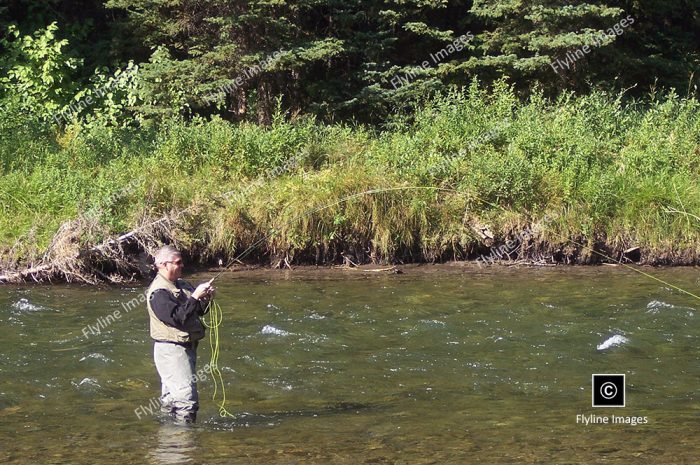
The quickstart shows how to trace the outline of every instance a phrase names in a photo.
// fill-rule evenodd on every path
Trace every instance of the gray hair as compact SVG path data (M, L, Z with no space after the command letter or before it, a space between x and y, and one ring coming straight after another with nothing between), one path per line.
M177 256L181 256L181 252L180 252L175 248L169 245L167 245L162 247L155 253L154 258L154 263L156 267L162 266L167 262L171 261L171 259Z

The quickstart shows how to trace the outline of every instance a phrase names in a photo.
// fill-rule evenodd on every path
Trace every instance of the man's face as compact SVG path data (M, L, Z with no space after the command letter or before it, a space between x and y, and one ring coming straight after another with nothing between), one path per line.
M183 264L181 255L174 255L166 262L163 265L164 274L169 280L174 281L182 276Z

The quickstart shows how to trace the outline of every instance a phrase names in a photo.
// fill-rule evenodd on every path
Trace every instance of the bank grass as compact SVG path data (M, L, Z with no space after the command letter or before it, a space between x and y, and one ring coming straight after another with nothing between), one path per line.
M487 90L476 85L438 97L380 129L343 124L325 125L305 117L289 120L278 114L271 127L231 123L218 119L173 120L140 129L72 125L64 130L42 127L11 111L1 115L0 245L5 263L28 263L39 259L62 224L83 216L98 226L85 231L80 240L91 245L167 215L177 219L161 239L176 242L204 262L234 258L250 247L248 260L277 264L308 263L436 261L475 258L527 230L536 232L514 255L521 258L551 258L582 263L598 261L586 249L593 248L616 259L626 250L638 246L646 263L696 263L700 245L700 192L698 185L700 154L700 114L698 102L673 95L644 101L625 101L623 96L596 93L586 96L563 95L553 102L536 93L526 101L520 101L506 84Z

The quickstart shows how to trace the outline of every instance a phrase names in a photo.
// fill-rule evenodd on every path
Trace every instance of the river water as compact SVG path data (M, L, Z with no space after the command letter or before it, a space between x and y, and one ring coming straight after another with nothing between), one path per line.
M144 287L36 286L0 287L0 329L3 333L0 366L0 464L41 464L418 463L695 463L700 454L698 382L700 378L698 300L623 267L520 269L443 266L407 268L404 274L333 270L269 271L226 273L217 283L217 300L224 310L219 365L226 383L227 409L235 416L222 419L213 400L213 379L205 373L199 384L201 408L195 428L177 427L148 412L157 404L159 384L153 363L145 306L130 307L129 301L138 302ZM591 407L591 375L597 373L626 374L626 405L623 409ZM692 268L644 270L697 294L700 272ZM577 415L628 419L642 417L640 424L583 424ZM199 368L209 362L210 348L204 343L199 349ZM186 277L195 284L211 276L207 272Z

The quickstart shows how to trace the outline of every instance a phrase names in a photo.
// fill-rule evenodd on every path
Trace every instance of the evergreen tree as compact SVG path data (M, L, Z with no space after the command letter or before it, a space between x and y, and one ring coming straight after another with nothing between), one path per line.
M674 87L684 95L688 93L697 95L697 86L700 80L700 0L648 0L644 2L626 0L615 3L636 19L635 25L620 38L620 45L611 50L607 67L607 73L601 72L599 76L600 82L609 82L613 79L618 79L626 87L637 85L637 93L644 93L655 87Z
M342 44L334 38L320 38L304 27L323 3L315 0L292 2L207 0L194 2L190 0L111 0L106 3L111 8L121 8L129 12L128 26L154 50L147 64L142 67L143 98L154 111L222 111L225 116L234 120L249 117L253 114L260 123L269 123L274 109L276 95L294 95L294 83L299 77L299 69L330 59L341 51Z
M128 26L154 51L147 65L142 67L143 96L152 112L162 112L172 107L189 112L222 112L229 119L243 119L255 113L258 122L269 123L277 96L284 96L283 104L293 112L311 112L327 119L355 117L367 120L385 117L394 105L421 98L443 88L451 77L447 66L466 51L471 34L467 28L468 4L458 1L451 5L442 0L392 4L381 1L308 0L278 3L262 1L110 0L106 5L129 12Z
M624 10L606 3L582 3L571 5L555 0L475 0L472 12L484 21L486 30L477 37L481 56L472 62L489 81L505 74L509 76L522 88L531 88L534 82L539 82L547 89L553 90L570 89L583 89L599 64L595 59L598 50L606 48L615 43L619 35L613 27L626 16Z
M335 3L332 12L333 24L340 25L331 32L341 38L346 46L343 63L337 63L323 79L325 96L313 100L324 102L334 113L359 117L364 120L382 120L392 111L445 90L449 83L466 84L472 75L465 76L458 66L470 53L473 36L469 11L470 2L434 0L403 2L356 1Z

